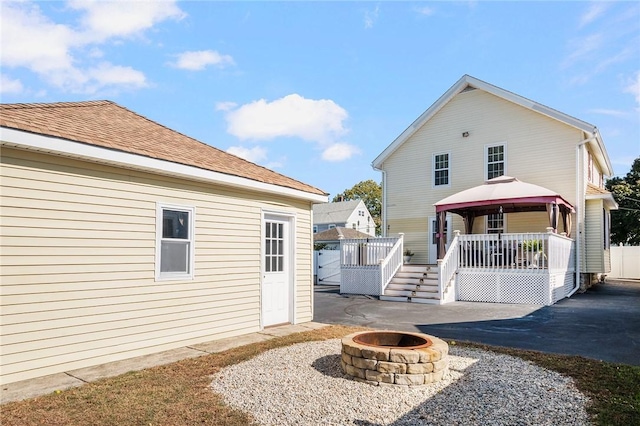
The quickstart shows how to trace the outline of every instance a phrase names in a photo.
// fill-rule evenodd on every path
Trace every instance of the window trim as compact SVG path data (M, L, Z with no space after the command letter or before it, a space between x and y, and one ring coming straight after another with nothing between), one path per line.
M431 185L433 189L438 188L446 188L451 186L452 175L451 170L451 154L448 150L444 152L436 152L432 154L432 185ZM447 163L448 165L446 169L447 171L447 179L448 183L439 185L436 184L436 156L440 155L447 155ZM438 169L441 170L446 170L444 169Z
M488 167L489 163L488 159L488 155L489 148L492 148L502 146L503 148L503 174L500 176L508 175L507 166L507 142L496 142L498 143L486 144L484 147L484 160L483 158L484 166L484 172L483 181L486 181L490 179L488 176ZM498 177L497 175L493 178Z
M506 233L507 231L507 214L503 213L496 213L492 215L502 215L502 228L490 228L493 230L498 230L498 232L492 232L495 233ZM489 224L489 219L491 215L486 215L485 218L485 233L490 234L489 229L490 231Z
M155 281L169 281L192 280L195 278L195 215L195 207L175 204L158 202L156 205L156 233L155 274ZM188 273L176 272L161 272L161 254L163 223L163 210L174 210L189 213L189 227L188 232L189 250Z

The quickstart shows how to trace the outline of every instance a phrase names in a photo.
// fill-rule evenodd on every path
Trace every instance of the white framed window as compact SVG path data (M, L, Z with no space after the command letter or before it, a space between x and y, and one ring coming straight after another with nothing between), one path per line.
M328 224L328 229L332 229L337 227L336 226L335 224L330 224L329 226Z
M495 214L491 214L487 215L487 224L486 228L488 234L504 233L505 229L504 222L504 213L497 213Z
M449 153L442 153L438 154L433 154L433 186L450 186L449 171Z
M313 227L313 233L317 233L318 232L318 228L315 224Z
M489 145L485 146L485 175L487 180L507 174L506 173L506 144L502 143L502 144Z
M190 280L194 278L194 253L195 207L157 203L156 234L156 280Z

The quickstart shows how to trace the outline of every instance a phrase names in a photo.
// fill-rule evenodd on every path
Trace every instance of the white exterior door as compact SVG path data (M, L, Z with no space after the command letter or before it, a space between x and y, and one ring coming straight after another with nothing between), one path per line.
M276 216L266 215L264 221L263 232L263 259L262 304L263 326L267 326L286 323L290 322L291 303L290 302L291 266L290 221L286 218L280 218Z
M429 251L428 262L432 265L437 264L437 243L436 234L437 232L436 217L429 217ZM450 217L446 216L445 224L446 244L446 248L450 247L451 236Z

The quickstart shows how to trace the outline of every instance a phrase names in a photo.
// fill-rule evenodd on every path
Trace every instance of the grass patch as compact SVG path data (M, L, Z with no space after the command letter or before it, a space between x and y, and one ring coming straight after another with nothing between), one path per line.
M332 326L322 329L290 335L213 354L97 381L86 385L28 400L4 404L1 408L1 425L112 425L116 424L137 425L183 425L210 424L232 426L242 426L255 424L249 415L226 406L221 397L210 390L211 376L224 367L245 361L267 350L303 342L338 338L363 328L356 327ZM546 368L574 378L578 389L593 400L588 409L594 423L604 425L623 425L640 424L640 367L614 364L577 357L550 354L467 343L457 343L462 346L473 347L519 357Z
M599 425L640 425L640 367L623 364L617 364L576 356L561 355L463 342L462 345L514 356L532 362L539 366L573 378L577 388L585 395L591 399L591 404L586 408L593 423Z

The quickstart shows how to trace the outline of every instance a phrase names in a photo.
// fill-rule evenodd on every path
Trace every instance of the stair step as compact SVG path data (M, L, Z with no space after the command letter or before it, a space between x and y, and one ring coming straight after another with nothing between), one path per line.
M399 277L397 275L393 277L391 282L396 283L403 283L419 285L425 284L426 285L437 285L437 278L431 278L409 277Z
M396 290L387 288L384 294L385 296L408 297L427 298L431 298L438 294L437 291L433 292L425 291L398 290Z
M379 299L383 301L400 302L408 302L408 298L406 297L391 296L381 295Z
M430 304L434 304L439 305L440 303L439 299L434 297L435 298L415 298L415 297L410 299L410 302L413 303Z
M401 290L422 291L426 291L431 292L438 291L438 285L419 285L404 283L395 283L391 282L386 288L387 290L391 289L392 290Z

